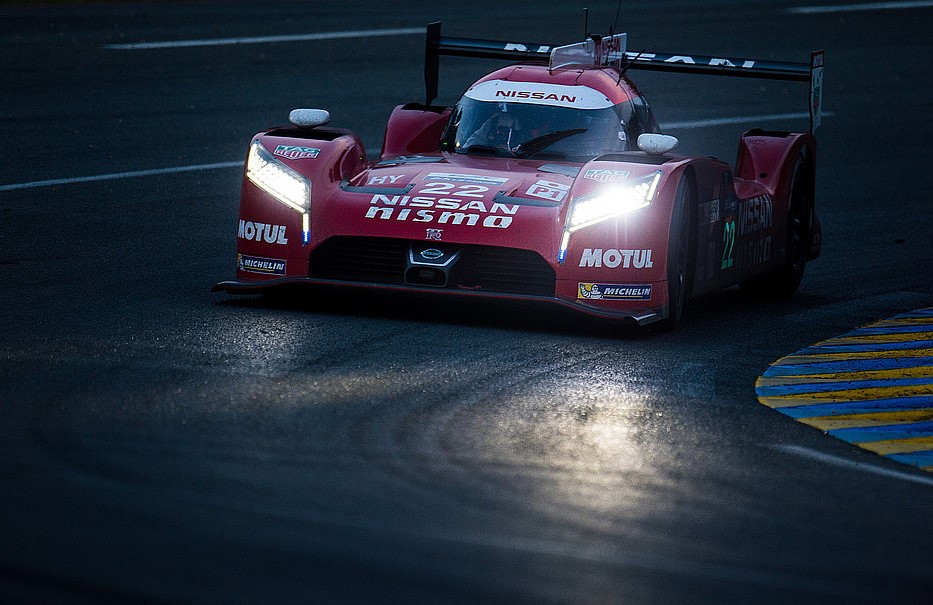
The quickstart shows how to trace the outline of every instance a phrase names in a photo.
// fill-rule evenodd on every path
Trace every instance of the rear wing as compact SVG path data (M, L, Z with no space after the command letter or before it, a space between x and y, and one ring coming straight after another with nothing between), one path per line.
M597 51L596 56L605 59L608 54L617 59L622 69L713 75L806 82L810 82L810 131L814 132L820 123L822 104L823 50L813 52L809 63L784 62L767 60L726 58L697 55L633 52L624 50L624 33L613 37L595 39L587 44L606 44L621 37L623 47L602 55ZM441 22L432 22L427 27L424 74L426 89L426 106L437 97L439 76L439 57L443 55L521 61L551 62L554 54L570 47L535 43L524 43L441 36Z

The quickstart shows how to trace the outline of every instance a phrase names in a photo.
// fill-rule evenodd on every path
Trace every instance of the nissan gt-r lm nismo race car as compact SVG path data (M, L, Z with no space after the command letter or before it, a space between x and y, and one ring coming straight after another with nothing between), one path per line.
M398 105L389 118L380 157L369 162L360 138L350 131L325 126L330 116L325 110L299 109L290 114L291 126L258 133L250 142L243 180L237 237L236 280L219 283L214 289L239 294L303 284L546 302L594 316L673 328L690 297L735 284L774 296L790 296L799 285L806 262L820 254L820 229L814 210L815 151L822 77L822 52L812 53L810 64L626 52L624 33L559 47L442 37L439 22L428 26L426 52L427 103ZM646 100L626 74L637 69L810 81L811 133L749 131L740 138L735 168L715 158L672 155L677 139L662 134ZM487 74L468 88L455 107L434 107L440 54L523 61Z

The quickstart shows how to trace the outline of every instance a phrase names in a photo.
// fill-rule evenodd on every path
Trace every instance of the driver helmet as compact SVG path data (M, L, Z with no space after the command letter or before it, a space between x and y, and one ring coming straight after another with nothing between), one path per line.
M489 142L498 145L506 145L515 144L517 133L522 130L521 123L514 108L510 108L507 103L499 103L496 112L490 120L490 125L487 135Z

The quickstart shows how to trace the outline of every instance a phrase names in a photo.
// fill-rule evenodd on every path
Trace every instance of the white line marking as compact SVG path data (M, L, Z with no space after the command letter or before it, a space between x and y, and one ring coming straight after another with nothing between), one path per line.
M244 165L242 160L233 162L221 162L217 163L146 170L96 175L92 176L56 179L14 184L0 185L0 192L79 183L113 180L137 177L141 177L226 168L230 168Z
M733 124L739 124L763 121L794 119L809 119L809 113L801 112L796 113L792 113L761 115L753 115L722 118L716 118L704 120L683 121L677 122L665 122L661 125L667 129L676 129L697 128ZM834 117L834 112L823 112L822 117Z
M802 14L816 14L842 12L906 9L919 8L924 8L933 6L933 0L918 0L914 1L888 2L867 3L861 4L835 5L794 7L787 9L789 13Z
M215 46L270 43L327 40L349 38L362 38L382 36L389 36L423 34L426 30L422 28L396 28L391 29L365 30L289 35L189 40L117 44L103 45L107 49L132 50L174 48Z
M884 468L865 463L857 462L843 458L826 454L801 446L782 444L771 445L771 447L788 453L845 468L873 473L879 475L922 484L922 485L933 486L933 478L918 476L910 473L897 471Z

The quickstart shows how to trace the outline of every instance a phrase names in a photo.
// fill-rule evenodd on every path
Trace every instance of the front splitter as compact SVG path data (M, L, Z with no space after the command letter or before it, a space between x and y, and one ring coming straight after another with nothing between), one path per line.
M650 309L600 309L587 305L555 297L538 296L425 287L307 278L286 277L277 279L253 282L232 280L219 282L212 287L211 292L224 292L234 295L244 295L295 289L371 291L439 298L521 302L564 309L593 318L634 324L640 326L646 326L663 318L658 311Z

